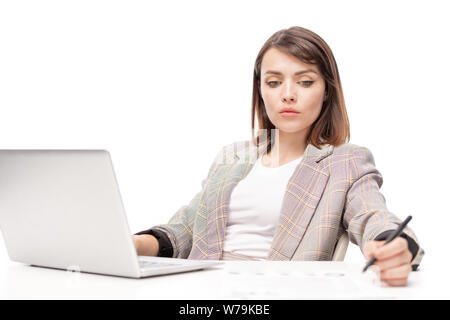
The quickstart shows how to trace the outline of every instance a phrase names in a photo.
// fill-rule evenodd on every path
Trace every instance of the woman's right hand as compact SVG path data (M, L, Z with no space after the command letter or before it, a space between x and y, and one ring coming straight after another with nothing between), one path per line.
M132 236L134 244L135 247L138 255L147 256L157 256L159 251L159 244L158 240L154 236L146 234L141 234L143 235L134 235Z
M140 235L133 235L132 237L134 245L139 256L140 246Z

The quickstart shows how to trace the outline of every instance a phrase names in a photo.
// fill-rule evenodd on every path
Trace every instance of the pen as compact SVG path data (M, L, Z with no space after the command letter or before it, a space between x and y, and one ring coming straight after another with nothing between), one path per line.
M395 231L390 234L383 245L383 246L387 244L400 235L400 234L412 218L412 216L408 216L398 227ZM373 257L368 262L362 271L363 272L365 272L369 267L375 263L376 259L377 258Z

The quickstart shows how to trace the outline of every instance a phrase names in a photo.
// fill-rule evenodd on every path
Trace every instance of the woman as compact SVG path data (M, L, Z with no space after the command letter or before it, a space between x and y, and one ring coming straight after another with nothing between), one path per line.
M252 140L233 143L222 148L211 166L207 177L202 183L202 188L188 205L180 208L167 224L156 226L133 236L138 255L145 255L197 259L301 260L331 260L337 241L342 234L347 232L352 243L359 245L366 259L376 256L381 279L391 286L405 286L411 269L416 270L424 254L412 229L406 228L401 236L383 247L383 240L402 222L387 210L384 197L379 190L382 184L382 176L375 167L373 156L367 148L348 143L350 136L348 119L338 69L332 52L323 39L309 30L299 27L293 27L277 32L268 39L257 56L254 69L252 112ZM255 115L258 121L258 136L254 137Z

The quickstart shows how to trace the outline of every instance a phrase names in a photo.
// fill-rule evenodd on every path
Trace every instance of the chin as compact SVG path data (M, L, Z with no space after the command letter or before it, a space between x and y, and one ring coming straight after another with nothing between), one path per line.
M299 133L305 130L306 128L302 126L278 126L275 128L279 129L280 132L287 133L291 133L289 134L295 133Z

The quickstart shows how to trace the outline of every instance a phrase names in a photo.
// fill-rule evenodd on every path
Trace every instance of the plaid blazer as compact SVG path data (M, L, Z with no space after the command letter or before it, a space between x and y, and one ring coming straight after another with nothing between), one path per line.
M268 260L331 260L337 241L343 232L348 232L350 241L363 249L366 242L374 239L383 232L396 229L401 221L387 209L384 197L379 189L384 181L380 173L376 168L373 156L369 149L348 142L337 147L326 145L319 149L308 143L301 162L297 166L286 187L278 224L268 256ZM207 177L201 182L202 188L187 205L182 206L166 224L154 226L152 229L164 232L170 240L173 250L173 257L193 259L207 259L220 260L222 256L231 193L234 187L249 173L258 157L262 156L267 147L264 142L258 147L249 141L241 141L224 146L217 155L209 170ZM424 255L424 251L420 246L411 264L418 265ZM418 240L412 230L408 226L403 232L419 244Z

